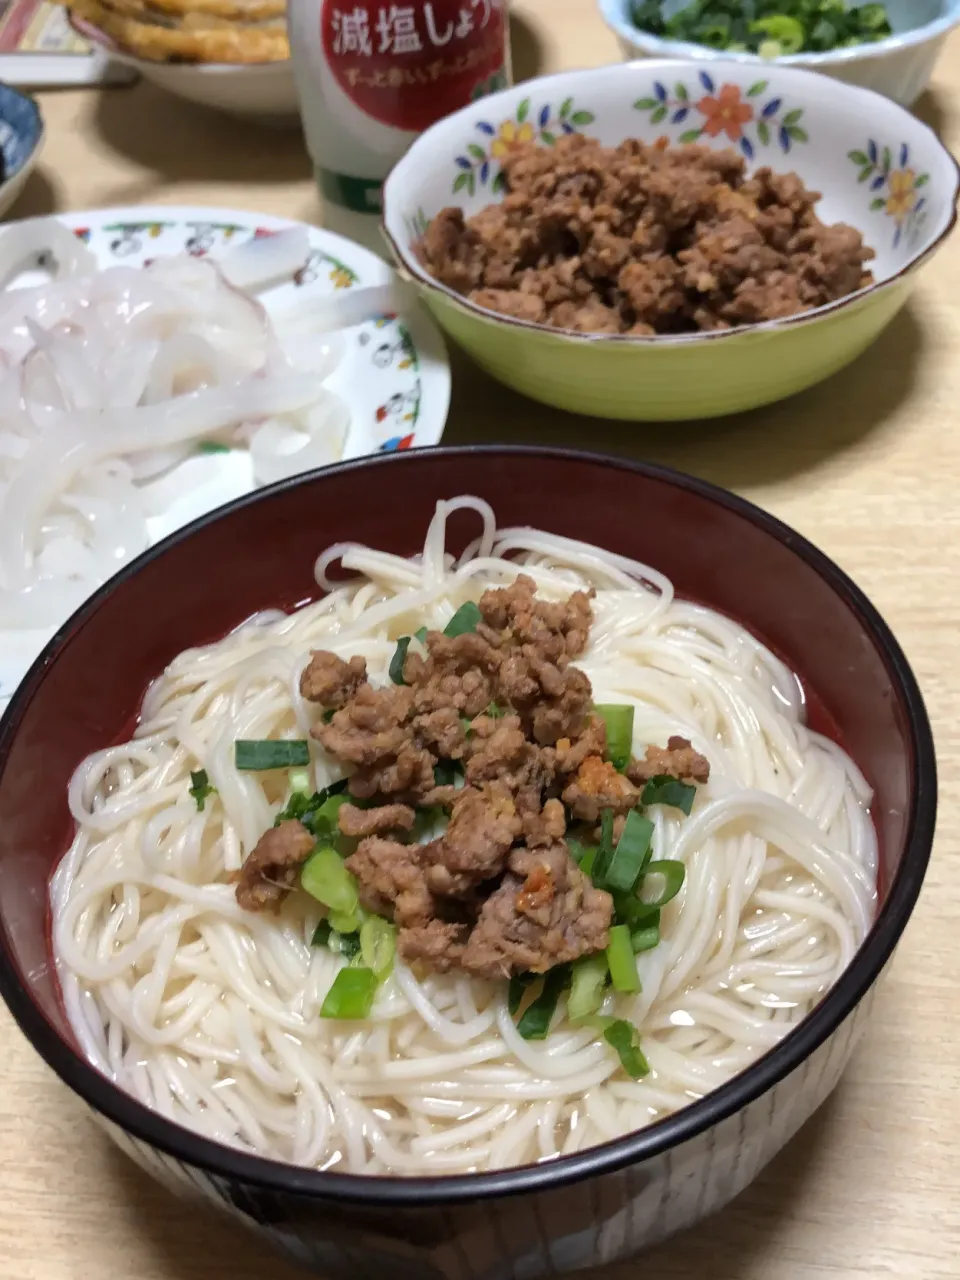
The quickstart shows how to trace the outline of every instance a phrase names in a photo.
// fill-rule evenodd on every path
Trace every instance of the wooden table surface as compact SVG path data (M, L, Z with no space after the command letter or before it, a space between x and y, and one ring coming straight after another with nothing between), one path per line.
M537 406L491 382L461 357L454 357L454 393L446 440L456 442L507 440L589 446L672 464L747 495L804 532L854 576L892 624L916 670L934 721L941 772L940 820L933 864L919 908L876 1005L876 1017L838 1093L754 1185L722 1216L635 1263L606 1273L604 1280L644 1275L663 1280L802 1280L946 1280L960 1276L960 1103L955 1092L960 1044L958 916L960 909L960 683L956 674L960 632L960 430L960 239L957 235L925 273L911 303L872 350L831 381L784 404L718 423L661 428L589 421ZM218 1218L188 1211L120 1155L40 1062L0 1008L0 1278L6 1280L294 1280L304 1274ZM216 204L322 221L300 136L245 126L189 106L143 84L134 88L42 94L48 136L44 156L12 216L141 202ZM513 0L517 76L614 60L618 51L589 0ZM960 152L960 40L956 36L918 110Z

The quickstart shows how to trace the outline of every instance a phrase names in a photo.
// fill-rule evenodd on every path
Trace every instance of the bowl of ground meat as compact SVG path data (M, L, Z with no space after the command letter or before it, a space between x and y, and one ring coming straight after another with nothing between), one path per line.
M389 176L384 191L384 231L402 273L415 282L444 330L494 377L536 400L577 412L625 420L695 419L747 410L797 393L841 370L867 348L904 305L920 265L939 247L957 220L958 165L932 131L898 105L869 91L793 68L720 62L650 61L545 77L483 99L436 124L418 139Z

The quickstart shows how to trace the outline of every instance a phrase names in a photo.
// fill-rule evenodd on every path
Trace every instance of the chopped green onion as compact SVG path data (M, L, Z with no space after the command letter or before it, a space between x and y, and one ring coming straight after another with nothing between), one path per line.
M389 974L393 966L396 948L396 930L393 924L377 916L369 916L361 925L359 934L363 962L375 975L380 982Z
M650 843L655 824L635 810L628 813L623 832L602 871L602 884L594 877L599 886L612 891L627 892L633 889L650 854Z
M856 15L861 31L874 32L879 32L883 35L889 34L889 25L885 5L881 3L867 3L856 7Z
M191 783L189 793L194 800L198 811L203 812L207 798L216 793L216 789L210 784L206 770L202 769L190 773Z
M648 907L661 908L675 897L683 884L685 873L684 863L674 860L659 860L648 863L638 894L641 903ZM663 881L658 889L656 882L658 877Z
M641 985L637 969L628 925L613 925L609 931L609 938L606 956L613 986L618 992L631 993L640 991Z
M360 939L357 933L340 934L332 928L330 919L323 919L318 923L311 940L311 945L318 947L326 947L331 951L351 958L360 951Z
M781 55L791 55L797 53L802 49L806 39L806 33L802 24L795 18L782 14L777 14L758 19L750 23L749 31L754 34L758 34L778 44ZM725 46L721 44L715 47L722 48Z
M654 948L659 944L660 938L659 923L655 924L642 926L632 931L630 935L632 948L635 955Z
M344 805L351 804L357 807L364 807L363 802L355 800L346 794L337 794L328 797L314 813L305 816L312 825L308 828L318 835L328 831L335 836L339 831L339 812ZM305 820L304 825L309 825Z
M521 973L512 976L509 981L508 992L508 1010L511 1017L515 1016L520 1007L527 989L536 979L536 975L529 973Z
M463 766L458 762L446 760L440 760L434 768L434 778L436 786L449 786L454 785L457 779L463 776Z
M648 1074L651 1069L639 1047L639 1035L636 1028L624 1019L617 1019L605 1028L603 1033L606 1040L617 1053L621 1064L631 1078L639 1079Z
M601 816L601 843L610 855L613 851L613 840L614 818L613 810L608 808L602 811Z
M349 797L342 795L348 784L348 780L344 778L311 795L295 790L289 797L286 805L277 815L274 822L275 827L286 820L297 819L317 838L322 834L334 834L337 828L337 814L342 804L349 802Z
M485 710L483 714L492 719L502 718L508 714L506 710L498 705L496 702L490 702Z
M388 672L390 679L394 684L405 685L404 668L411 637L403 636L398 640L396 648L390 662Z
M809 41L812 48L818 51L826 51L836 47L839 42L839 33L836 25L827 18L821 18L813 28L810 34ZM843 40L843 44L848 43Z
M617 770L623 771L629 763L632 750L634 717L635 711L633 705L611 704L595 705L594 710L603 720L606 726L607 748L607 757Z
M312 796L303 791L295 791L290 794L285 805L277 814L274 820L274 827L278 826L283 822L293 820L301 820L312 808L316 808L323 802L320 798L323 793L316 793Z
M425 843L429 839L436 839L445 828L448 818L444 808L440 806L427 806L416 811L415 821L410 834L410 843Z
M346 868L341 858L333 848L328 846L320 848L307 859L301 871L301 886L307 893L339 915L348 915L355 912L359 904L356 883L353 876Z
M606 809L601 812L601 838L594 857L590 860L588 873L596 885L602 887L605 881L606 872L614 854L613 835L614 815L612 809Z
M341 935L350 935L358 933L366 916L359 906L356 911L346 912L331 911L328 918L332 930Z
M690 814L696 794L696 788L693 784L685 783L669 775L659 775L646 782L641 798L643 805L663 804L678 808L686 815Z
M322 712L321 719L324 724L328 724L331 723L336 713L334 708L328 708Z
M523 1040L544 1039L547 1035L560 997L567 984L569 977L568 965L559 965L548 971L544 979L542 991L528 1007L517 1024L517 1029Z
M659 925L660 919L660 913L659 908L647 905L641 902L636 892L629 894L614 894L615 923L625 923L633 930L641 926Z
M398 685L406 684L404 677L404 669L410 643L415 637L421 644L425 642L427 634L427 627L422 627L417 630L414 637L408 636L403 636L398 639L397 646L389 664L388 673L392 682Z
M599 846L587 846L579 862L580 870L587 876L592 878L598 857L601 851Z
M860 4L853 0L695 0L680 5L667 6L662 0L632 0L631 15L636 26L655 35L731 51L748 51L770 57L813 51L822 51L880 40L892 33L886 5L879 3Z
M337 1019L362 1019L367 1017L371 1011L378 985L377 977L369 968L357 967L348 967L340 970L324 1000L320 1011L321 1017Z
M635 893L626 895L614 895L615 911L615 923L626 923L632 930L642 926L660 925L660 911L658 907L649 906L642 903Z
M588 851L588 846L573 837L567 836L565 838L569 854L577 865L582 865Z
M246 740L238 739L235 743L235 765L238 770L255 771L307 766L310 762L309 746L307 740Z
M312 780L308 770L295 770L290 772L289 783L291 793L300 793L309 794Z
M468 601L457 610L444 629L444 635L451 638L464 634L475 632L478 624L482 619L482 615L477 605L473 602Z
M698 29L698 42L715 49L725 49L728 45L731 33L731 27L728 20L722 20L709 24L705 24Z
M596 1012L602 1004L604 988L608 978L608 967L606 957L602 952L578 959L573 965L571 987L567 1006L568 1014L571 1020L578 1021Z

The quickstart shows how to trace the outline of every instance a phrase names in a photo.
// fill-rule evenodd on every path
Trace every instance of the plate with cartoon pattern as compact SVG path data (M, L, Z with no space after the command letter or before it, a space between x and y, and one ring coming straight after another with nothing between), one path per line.
M398 315L377 315L345 331L346 353L325 384L348 404L352 416L342 457L349 458L438 444L444 431L450 396L450 369L442 337L427 313L415 308ZM93 252L100 267L142 265L158 257L184 253L215 258L237 245L304 224L270 215L203 207L156 206L107 209L59 216ZM343 291L387 283L394 276L387 264L368 249L323 229L308 226L310 255L290 280L257 295L268 311L312 295L321 298ZM156 542L192 520L256 488L249 451L219 447L202 450L178 465L172 476L184 468L183 483L170 486L173 497L167 509L147 521L151 542ZM0 630L0 709L56 628L41 630Z

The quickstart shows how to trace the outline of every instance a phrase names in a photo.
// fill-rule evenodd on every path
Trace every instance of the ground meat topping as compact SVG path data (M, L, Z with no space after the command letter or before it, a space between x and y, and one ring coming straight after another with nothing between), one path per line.
M533 579L521 574L511 585L483 592L476 631L452 637L433 630L404 657L402 673L392 664L391 675L404 681L375 688L366 678L365 662L315 651L301 678L304 697L326 709L310 732L346 771L350 801L338 805L339 834L359 843L346 859L363 909L395 921L399 956L442 972L453 967L488 978L541 973L606 947L613 914L613 899L580 870L568 846L568 822L583 824L569 838L583 844L608 810L614 815L613 836L617 840L647 778L663 774L705 782L710 766L685 738L671 737L666 748L652 747L621 774L607 758L606 722L593 708L591 681L574 662L586 649L592 617L591 596L578 590L566 601L538 600ZM264 835L245 863L237 887L238 902L255 910L274 903L299 883L299 868L314 846L314 836L298 821L285 821ZM421 831L435 827L435 839L418 843L418 815Z
M465 887L493 879L503 871L508 853L522 832L522 824L512 797L507 789L497 784L487 784L481 791L466 787L453 807L449 823L443 835L432 847L431 866L427 873L428 885L442 893L449 874L457 877L458 893Z
M589 822L596 822L603 810L612 810L615 815L624 814L636 806L640 798L639 792L629 779L617 771L613 764L592 754L584 759L574 778L563 791L563 800L577 818Z
M665 749L655 745L647 746L644 761L632 760L626 771L628 778L639 786L657 776L670 776L680 780L702 783L709 781L710 766L707 758L694 750L689 740L679 736L671 736Z
M577 133L557 139L556 146L521 145L502 160L506 194L501 204L488 206L466 220L460 209L443 209L431 222L416 251L433 277L482 307L523 321L582 332L648 335L722 329L792 316L844 297L874 281L866 265L875 255L855 228L842 224L824 225L813 211L820 194L808 191L796 173L777 174L763 167L747 178L743 158L734 151L628 140L613 149Z
M518 644L533 646L541 657L553 663L579 656L585 649L592 620L591 595L577 590L564 602L549 602L536 597L534 580L521 573L509 587L484 591L479 601L479 609L486 625L498 633L508 631Z
M525 736L519 715L498 717L480 716L472 722L472 733L467 745L465 776L467 784L474 786L490 781L498 781L516 796L522 792L532 790L539 792L552 781L552 760L550 755L542 751Z
M414 705L417 712L434 713L439 709L452 709L467 719L472 719L487 708L496 695L495 674L500 658L487 641L473 632L451 638L433 630L426 637L428 655L426 659L415 653L408 655L404 667L404 678L414 689Z
M463 756L467 740L467 732L463 718L453 706L446 706L416 717L414 723L416 737L420 745L428 749L439 758L458 761Z
M355 656L346 661L329 651L315 651L300 678L300 692L306 700L318 703L328 708L341 709L367 679L366 661L361 657Z
M409 964L420 962L439 973L461 964L464 945L468 932L468 925L436 919L432 919L427 924L406 928L399 933L397 941L398 951L402 959Z
M409 744L410 736L405 727L412 708L412 692L408 689L392 685L376 689L368 683L362 683L342 709L336 711L329 723L321 721L314 725L312 733L331 754L348 763L369 767L395 762L401 750Z
M556 798L551 798L545 802L540 812L526 812L522 818L523 833L528 849L559 843L566 833L566 815L562 802Z
M606 725L600 716L590 715L582 727L580 734L574 738L559 738L556 744L555 761L558 774L567 775L576 773L589 755L603 757L607 748Z
M364 837L398 829L408 831L413 827L416 816L415 811L412 807L401 804L388 804L373 808L365 809L348 803L341 806L338 812L338 826L342 834L351 837Z
M368 910L376 914L393 917L398 926L415 926L427 923L436 913L432 896L426 882L421 845L405 845L375 835L362 839L355 852L346 861L347 868L357 878L361 904Z
M256 911L278 904L288 892L298 886L300 868L315 846L314 836L297 820L290 820L266 831L245 861L238 874L235 893L238 904L244 909Z
M562 842L539 850L516 850L510 857L509 870L501 885L485 902L459 962L470 973L489 978L501 978L520 972L543 973L553 967L606 947L613 908L609 893L596 889L570 858L566 845Z

